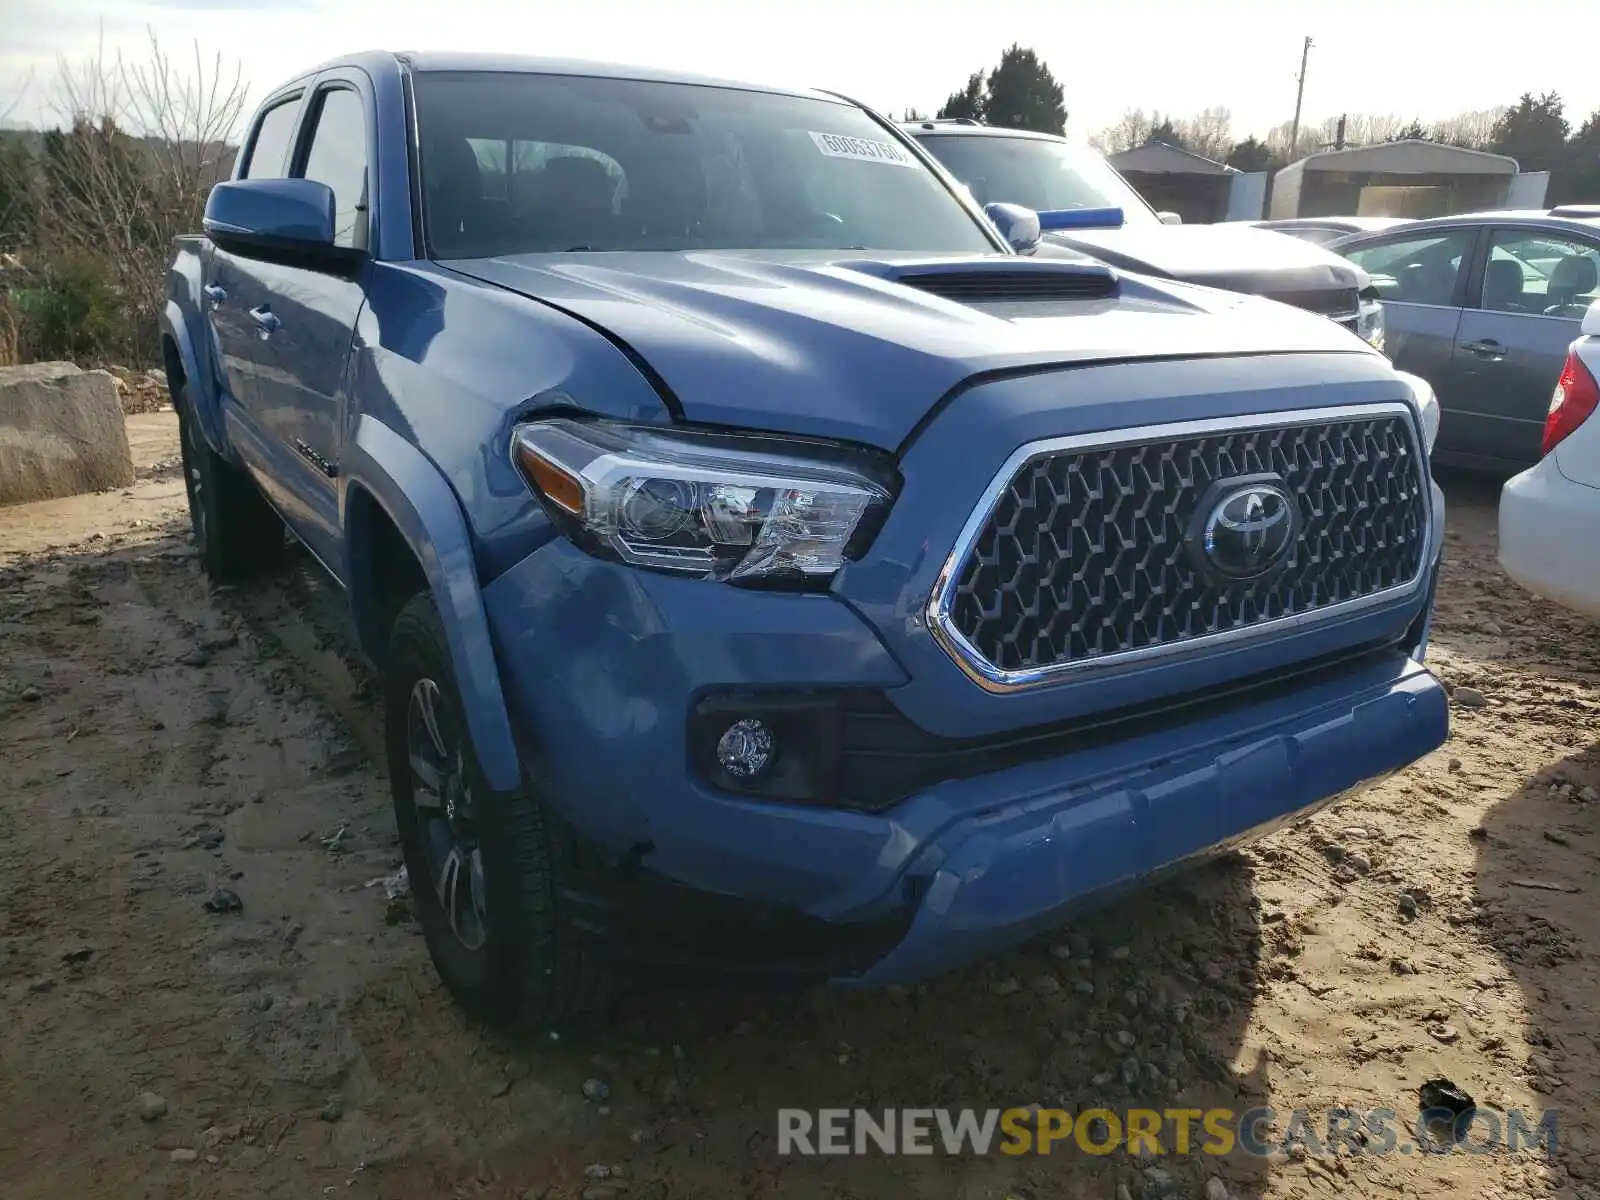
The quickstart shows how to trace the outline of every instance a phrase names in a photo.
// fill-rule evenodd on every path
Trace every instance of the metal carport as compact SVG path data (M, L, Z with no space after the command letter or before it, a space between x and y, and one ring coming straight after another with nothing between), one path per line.
M1264 194L1265 174L1247 174L1225 164L1166 143L1154 142L1108 156L1108 160L1155 209L1178 213L1186 223L1207 223L1224 220L1251 220L1260 218Z
M1357 215L1423 217L1486 210L1542 207L1548 172L1521 174L1518 162L1510 157L1419 140L1404 140L1386 144L1316 153L1284 167L1274 176L1270 210L1271 218Z

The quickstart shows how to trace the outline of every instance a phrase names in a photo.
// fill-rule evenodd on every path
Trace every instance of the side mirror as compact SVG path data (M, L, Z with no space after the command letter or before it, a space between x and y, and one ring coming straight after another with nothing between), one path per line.
M1123 226L1125 218L1124 210L1120 207L1102 207L1043 211L1038 214L1039 222L1043 230L1050 231L1080 229L1119 228Z
M337 261L361 257L361 252L335 245L335 199L333 191L323 183L302 179L259 179L222 182L213 188L208 198L203 223L204 232L220 247L243 254L281 252L301 253Z
M1600 337L1600 300L1595 300L1588 308L1582 321L1580 330L1582 335Z
M1157 213L1160 223L1167 225L1181 225L1183 221L1180 213L1164 210Z
M1012 249L1019 254L1030 254L1038 247L1041 237L1041 223L1039 215L1032 210L1018 205L1003 203L989 203L983 210Z

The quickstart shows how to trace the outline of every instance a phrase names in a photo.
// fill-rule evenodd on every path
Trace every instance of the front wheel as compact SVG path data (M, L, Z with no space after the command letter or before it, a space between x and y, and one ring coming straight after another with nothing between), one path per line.
M388 641L384 686L387 756L398 829L417 914L432 960L447 986L467 1008L494 1024L537 1024L572 1016L598 1006L607 991L604 974L560 922L557 898L567 856L532 780L525 780L520 794L508 797L489 793L470 741L441 619L428 592L415 594L399 612Z

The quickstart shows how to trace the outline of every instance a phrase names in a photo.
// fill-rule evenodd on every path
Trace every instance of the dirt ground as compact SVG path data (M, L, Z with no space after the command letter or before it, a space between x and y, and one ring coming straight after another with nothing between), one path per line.
M0 514L0 1031L0 1197L488 1197L617 1200L783 1196L978 1198L1599 1195L1595 891L1600 885L1600 632L1513 587L1495 567L1493 484L1451 478L1447 560L1430 662L1458 690L1449 745L1392 782L1250 850L1095 916L1031 948L910 990L862 993L820 989L799 997L633 995L605 1024L503 1038L464 1019L438 985L414 925L387 901L382 881L399 865L369 682L353 663L335 599L304 565L249 591L207 588L187 539L170 412L130 418L141 479L127 491L1 510ZM1064 1105L1393 1109L1414 1115L1421 1081L1447 1075L1489 1109L1559 1110L1558 1161L1526 1153L1139 1160L1059 1150L1049 1158L780 1158L775 1145L777 1108ZM241 911L208 912L220 887L239 897Z

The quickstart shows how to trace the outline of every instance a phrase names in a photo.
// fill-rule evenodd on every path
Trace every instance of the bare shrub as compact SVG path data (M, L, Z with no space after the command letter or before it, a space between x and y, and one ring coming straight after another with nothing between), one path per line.
M164 296L166 270L176 235L198 230L209 188L229 174L233 151L231 140L243 116L247 90L237 63L230 65L220 53L207 59L195 44L192 62L180 62L167 54L152 31L147 54L138 60L107 54L103 45L77 65L61 61L54 102L66 128L46 133L43 168L46 202L39 216L39 243L51 255L89 255L103 260L114 289L127 308L130 352L142 363L158 362L157 318Z

